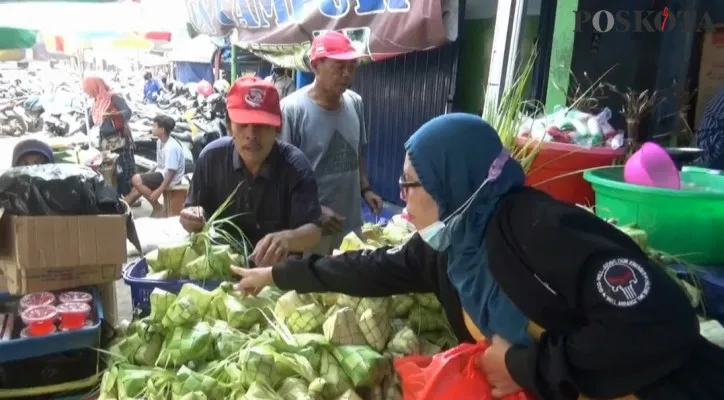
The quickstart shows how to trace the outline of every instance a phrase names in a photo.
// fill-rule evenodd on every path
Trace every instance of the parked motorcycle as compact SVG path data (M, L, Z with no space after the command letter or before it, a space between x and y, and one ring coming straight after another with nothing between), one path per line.
M13 136L20 136L24 134L28 131L28 124L24 117L19 113L15 101L8 101L0 106L0 133L4 135Z

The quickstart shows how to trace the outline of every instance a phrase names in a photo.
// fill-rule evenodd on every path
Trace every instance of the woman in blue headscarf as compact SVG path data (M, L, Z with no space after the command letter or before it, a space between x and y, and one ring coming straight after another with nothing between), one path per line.
M293 260L268 268L234 269L242 278L239 287L252 292L270 284L304 293L334 291L356 296L385 296L414 292L435 292L459 341L489 340L491 345L479 361L497 397L523 389L538 399L604 398L609 399L724 399L724 384L719 384L724 362L724 351L709 343L699 335L697 317L684 291L625 234L586 210L557 201L546 194L525 186L523 169L504 149L495 131L476 115L450 114L433 119L421 127L405 144L406 156L400 188L412 221L420 231L400 247L347 253L333 257L314 256L300 260Z

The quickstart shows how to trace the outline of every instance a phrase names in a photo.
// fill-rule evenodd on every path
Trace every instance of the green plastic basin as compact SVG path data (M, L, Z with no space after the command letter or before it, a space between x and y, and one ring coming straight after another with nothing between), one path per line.
M621 224L635 223L648 232L650 247L680 258L687 262L702 265L724 265L724 247L721 242L724 237L724 176L702 168L685 169L681 172L682 190L673 190L628 184L623 181L623 167L611 167L584 172L584 178L591 183L595 194L597 215L603 218L614 218Z

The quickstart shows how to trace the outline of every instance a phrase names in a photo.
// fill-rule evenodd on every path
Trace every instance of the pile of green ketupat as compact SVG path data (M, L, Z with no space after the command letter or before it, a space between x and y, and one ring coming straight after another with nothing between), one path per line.
M101 399L174 399L307 400L402 399L399 382L391 367L393 357L414 354L433 354L456 344L439 303L432 294L416 294L383 298L357 298L329 293L305 295L267 287L254 298L235 291L230 283L224 283L212 292L191 284L185 284L177 295L156 288L150 296L151 312L149 316L132 322L110 350L112 360L101 384Z

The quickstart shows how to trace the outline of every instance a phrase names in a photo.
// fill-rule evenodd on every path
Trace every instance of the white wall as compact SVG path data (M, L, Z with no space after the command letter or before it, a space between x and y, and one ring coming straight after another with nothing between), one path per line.
M497 5L497 0L467 0L466 4L465 15L465 19L479 19L494 18L496 13ZM540 15L541 0L528 0L527 9L527 15Z

